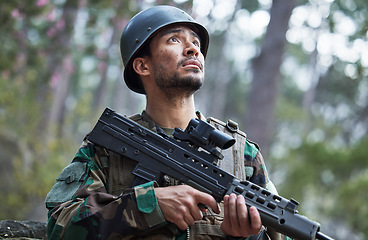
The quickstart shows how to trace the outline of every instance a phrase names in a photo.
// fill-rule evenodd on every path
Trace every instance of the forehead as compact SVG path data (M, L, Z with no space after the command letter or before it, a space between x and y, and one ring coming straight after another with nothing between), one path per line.
M153 38L155 38L159 39L164 37L168 35L175 34L183 34L188 33L195 38L198 38L196 39L200 40L195 28L193 26L187 25L172 25L163 28L158 31Z

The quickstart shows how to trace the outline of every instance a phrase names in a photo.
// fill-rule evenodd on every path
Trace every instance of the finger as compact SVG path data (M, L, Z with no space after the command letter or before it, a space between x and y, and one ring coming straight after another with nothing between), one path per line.
M198 206L199 205L191 205L189 209L189 213L193 219L194 220L200 220L204 217L203 216L202 212ZM190 225L194 224L194 221L192 224L188 224Z
M248 223L249 221L248 216L248 212L244 197L242 195L238 195L236 202L236 206L238 217L238 219L239 223L243 225ZM243 226L242 229L244 229Z
M194 200L189 200L192 198L189 198L184 201L182 201L180 206L177 207L174 211L175 211L174 215L176 219L177 222L182 222L180 221L184 220L187 226L193 225L196 219L197 220L198 220L202 218L202 214L199 209L193 201ZM182 224L183 226L185 225L183 224Z
M223 199L223 203L224 215L224 219L228 219L229 217L229 210L228 212L229 208L228 210L229 202L229 195L225 195Z
M229 213L228 209L229 205L229 197L230 197L229 195L225 195L223 199L223 206L224 214L224 218L228 218L229 217Z
M199 218L199 219L192 216L191 212L187 212L187 215L186 213L184 217L183 217L187 225L190 226L194 224L195 222L195 220L199 220L202 218Z
M229 198L229 202L228 209L230 222L233 228L238 229L239 229L239 223L237 215L237 210L236 199L237 199L235 194L230 194Z
M252 230L254 231L253 234L258 234L262 227L262 222L258 211L256 207L253 206L249 208L249 213L251 224Z
M190 214L189 214L188 213L188 209L183 205L177 208L171 213L170 213L166 219L167 220L170 222L174 223L176 225L182 230L188 229L189 224L187 223L192 221L190 218ZM188 214L189 216L188 218Z
M178 227L182 230L186 230L188 227L189 226L184 219L175 223L177 226Z
M198 213L199 217L197 217L197 219L194 216L193 218L192 212L187 208L183 206L184 207L177 208L177 214L175 214L175 217L171 219L171 222L172 222L178 226L181 230L184 230L195 223L195 221L198 220L202 219L202 214L197 207L196 211L200 213ZM169 220L170 222L170 219L168 219Z
M196 196L197 203L201 203L206 205L210 207L215 213L219 214L220 212L220 208L218 204L214 198L210 195L206 193L198 191L197 195Z

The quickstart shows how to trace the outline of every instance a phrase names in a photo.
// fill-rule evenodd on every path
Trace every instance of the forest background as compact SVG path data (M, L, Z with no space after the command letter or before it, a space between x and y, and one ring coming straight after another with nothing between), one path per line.
M368 2L364 0L187 0L166 1L152 0L31 0L25 1L15 0L0 2L0 90L0 180L1 184L0 219L35 220L46 221L46 211L43 201L61 171L73 158L85 134L91 130L104 108L108 106L121 113L129 115L140 112L144 109L145 97L128 91L123 81L119 44L121 32L130 18L142 9L159 4L169 4L182 8L207 27L211 36L209 52L206 61L206 74L205 85L196 96L197 107L207 116L212 116L225 121L229 118L237 122L250 138L260 144L271 177L283 197L295 199L300 202L299 212L322 224L322 231L338 239L368 239L368 139L367 135L368 117Z

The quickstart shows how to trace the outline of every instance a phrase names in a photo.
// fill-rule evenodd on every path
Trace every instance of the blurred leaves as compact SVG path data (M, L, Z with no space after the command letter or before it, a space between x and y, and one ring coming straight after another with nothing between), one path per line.
M26 219L33 206L33 199L43 199L52 186L59 173L71 160L85 134L89 132L105 106L113 107L116 111L129 115L141 111L144 106L144 96L133 94L124 86L119 47L120 34L128 20L140 10L156 4L169 4L181 7L195 16L208 27L211 35L210 50L206 60L206 85L196 96L197 106L206 115L226 120L230 118L237 121L244 131L248 132L244 119L248 114L259 114L260 110L249 112L248 99L253 77L252 64L259 54L265 39L265 30L258 17L271 9L271 1L221 1L209 0L210 6L203 7L204 1L148 1L142 0L72 1L32 0L27 2L17 0L1 2L0 10L0 90L0 174L2 198L0 198L0 218ZM351 232L361 232L368 236L366 219L368 215L368 210L364 203L367 199L368 177L368 141L367 137L368 115L368 82L367 57L368 2L364 0L309 1L300 0L293 11L286 36L288 41L283 54L279 85L275 108L275 119L270 153L266 160L271 175L281 195L299 200L301 211L313 220L328 219L334 222L343 222L343 226ZM272 49L267 53L269 58L274 54ZM269 86L265 85L262 90L267 91ZM261 110L265 106L255 106Z
M368 233L365 219L368 215L368 209L363 199L367 199L368 195L366 190L368 182L368 164L367 160L368 152L368 139L367 137L358 144L351 148L334 148L323 143L307 143L307 140L299 147L289 153L288 160L288 165L290 168L287 172L285 177L286 181L280 185L280 191L289 198L297 199L301 204L300 209L302 213L307 213L321 219L325 215L338 219L343 219L351 224L352 228L364 233L366 236ZM309 190L313 188L313 195Z

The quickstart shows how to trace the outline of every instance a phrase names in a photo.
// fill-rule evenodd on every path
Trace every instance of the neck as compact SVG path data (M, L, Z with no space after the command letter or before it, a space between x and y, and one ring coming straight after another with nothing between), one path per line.
M196 117L195 110L194 97L193 95L180 97L176 96L172 98L163 97L159 97L156 95L153 97L147 97L146 112L150 117L157 125L161 127L172 128L178 127L182 129L186 128L190 120Z

